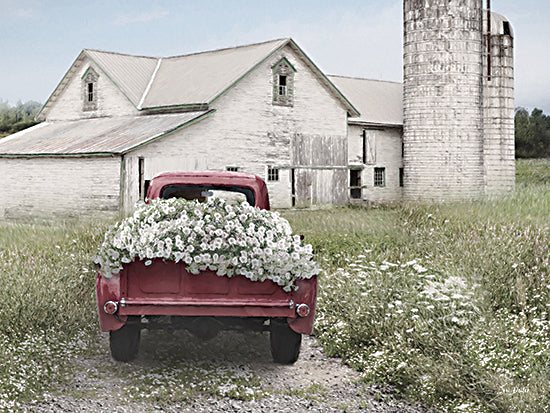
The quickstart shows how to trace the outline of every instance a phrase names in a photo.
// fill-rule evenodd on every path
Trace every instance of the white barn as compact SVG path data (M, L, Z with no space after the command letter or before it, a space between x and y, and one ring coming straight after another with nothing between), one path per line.
M365 118L343 92L350 82L363 83L378 95L380 90L375 88L387 83L325 76L292 39L281 39L263 43L169 58L141 57L84 49L72 65L46 103L38 117L41 124L0 140L0 173L4 177L3 196L0 202L0 218L27 216L129 212L144 195L148 181L155 175L165 170L238 170L256 174L267 180L273 207L305 207L315 204L344 203L354 199L382 199L383 186L369 188L367 176L378 165L390 167L382 155L367 156L369 162L363 163L365 145L399 145L400 116ZM391 171L386 172L387 187L394 186L400 159L392 160ZM395 93L393 113L400 113L400 84L390 84ZM365 105L368 99L353 96L358 105ZM389 130L388 142L380 135ZM397 198L396 193L388 192L388 198Z
M291 38L162 59L83 49L37 116L43 123L0 140L0 172L4 182L0 204L0 218L130 212L145 195L149 179L166 170L236 170L256 174L267 181L273 208L286 208L351 202L468 199L507 192L514 189L513 72L513 31L505 17L481 9L481 4L419 2L404 1L405 26L404 83L325 75ZM444 23L449 19L472 35L465 48L462 33ZM451 46L439 43L449 34L457 37ZM428 36L432 43L421 40Z

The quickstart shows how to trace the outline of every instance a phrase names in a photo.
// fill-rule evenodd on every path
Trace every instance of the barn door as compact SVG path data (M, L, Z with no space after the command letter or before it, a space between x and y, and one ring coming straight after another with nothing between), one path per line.
M294 170L293 200L296 207L309 207L315 204L322 204L345 203L348 199L348 172L346 169L334 168L301 168Z
M313 204L346 203L348 196L347 141L346 136L331 136L295 134L292 140L292 162L294 166L292 178L292 191L295 207L307 207Z
M139 200L145 200L149 186L150 180L146 179L145 168L145 160L141 156L138 160L138 184Z

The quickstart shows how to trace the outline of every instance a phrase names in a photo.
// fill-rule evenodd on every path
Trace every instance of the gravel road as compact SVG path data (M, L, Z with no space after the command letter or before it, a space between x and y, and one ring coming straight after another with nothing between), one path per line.
M162 331L143 331L139 356L132 363L120 363L112 360L109 353L107 334L100 337L100 350L97 354L72 360L73 372L56 392L45 394L42 401L27 404L23 410L29 412L194 412L202 413L229 412L381 412L428 413L426 409L401 402L382 389L361 383L359 374L341 363L340 359L326 357L313 337L304 336L299 360L294 365L277 365L271 361L268 335L258 333L222 332L215 338L206 342L200 341L184 331L166 332ZM205 380L219 381L220 370L245 377L246 382L250 383L256 396L251 401L220 396L219 390L198 396L150 400L145 397L132 397L139 392L155 389L154 383L159 383L158 388L168 388L168 392L195 386L200 377L195 374L199 369ZM140 388L140 380L154 382L152 387ZM181 379L182 371L188 371L196 372L185 379ZM172 381L176 370L179 378Z

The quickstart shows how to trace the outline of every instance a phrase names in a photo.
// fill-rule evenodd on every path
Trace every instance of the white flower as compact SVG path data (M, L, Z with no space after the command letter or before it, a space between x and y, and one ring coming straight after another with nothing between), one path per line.
M156 200L140 206L133 215L110 228L100 249L97 260L101 267L101 275L110 277L135 259L145 260L148 266L155 257L186 263L188 271L195 274L202 270L210 269L222 277L240 274L252 280L270 279L288 291L296 288L295 281L300 278L310 278L320 272L320 267L313 261L312 246L303 244L298 236L293 236L289 223L276 213L252 207L245 203L230 206L220 199L211 199L205 204L180 199Z

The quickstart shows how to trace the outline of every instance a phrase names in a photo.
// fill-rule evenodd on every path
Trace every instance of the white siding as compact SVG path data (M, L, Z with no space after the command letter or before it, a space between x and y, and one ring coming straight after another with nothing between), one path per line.
M94 214L117 213L119 206L120 180L120 158L110 157L78 158L0 158L0 174L3 178L2 187L2 201L0 205L0 218L75 216L82 214Z
M67 85L57 98L47 114L48 121L63 120L72 120L86 118L106 116L120 116L135 115L139 112L133 105L102 71L87 58L75 63L74 71ZM82 111L84 97L82 77L91 66L99 76L97 83L98 109L94 111Z
M350 125L349 130L349 154L350 164L363 168L361 175L362 193L362 199L368 201L384 202L387 201L399 201L402 197L402 187L399 186L399 169L403 167L402 160L402 134L400 129L396 128L388 128L380 129L366 128L367 134L372 145L369 156L366 157L366 163L363 165L363 133L364 127L355 125ZM374 168L385 168L385 187L374 187Z
M238 166L242 172L254 173L267 181L267 166L292 167L292 147L295 142L310 138L318 142L317 151L321 154L329 152L329 147L325 148L323 142L339 141L342 148L346 147L347 121L346 110L341 104L321 83L306 64L289 48L285 48L282 52L263 63L227 93L212 104L212 108L218 110L213 115L191 126L134 151L127 156L127 162L131 162L129 158L144 157L146 180L165 170L195 170L199 169L224 170L226 166ZM284 55L296 69L294 80L294 103L292 107L272 105L272 68ZM291 207L291 190L290 171L283 169L278 182L268 182L273 207ZM125 186L130 187L130 181L137 181L137 174L127 175ZM343 156L342 166L347 165L347 148ZM330 192L332 178L325 182L329 187L326 192ZM137 199L137 188L129 199ZM345 197L345 185L342 190Z

